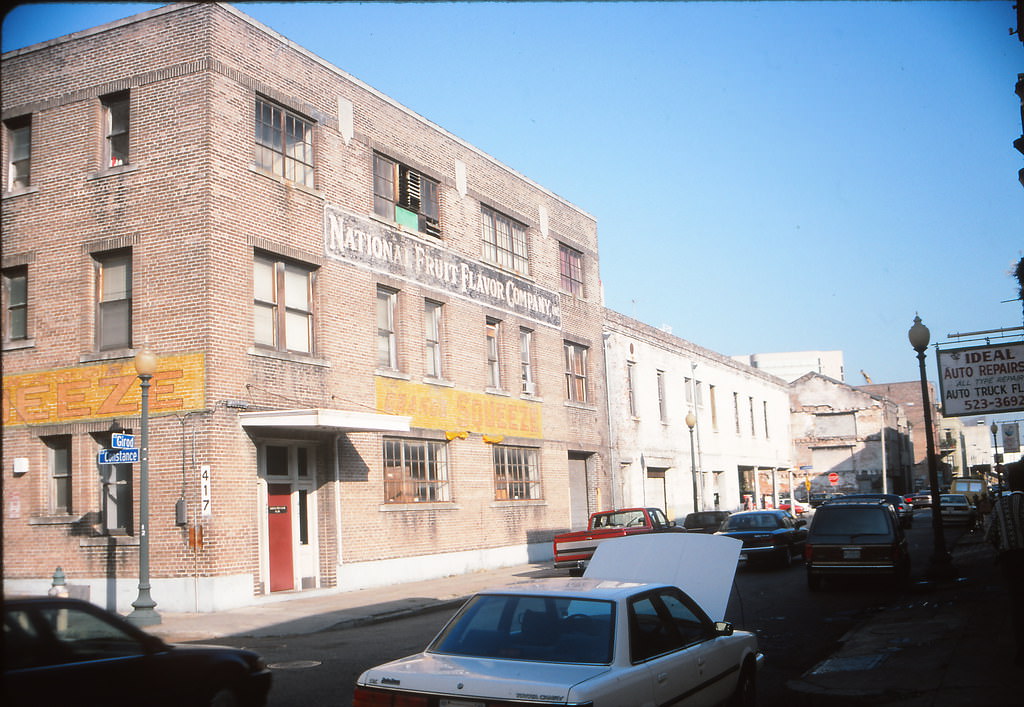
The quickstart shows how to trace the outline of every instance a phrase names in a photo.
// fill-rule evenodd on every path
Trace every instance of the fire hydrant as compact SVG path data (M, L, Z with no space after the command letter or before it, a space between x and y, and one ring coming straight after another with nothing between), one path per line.
M48 591L48 596L53 597L67 598L69 595L69 591L66 582L66 577L61 567L57 567L53 575L51 588Z

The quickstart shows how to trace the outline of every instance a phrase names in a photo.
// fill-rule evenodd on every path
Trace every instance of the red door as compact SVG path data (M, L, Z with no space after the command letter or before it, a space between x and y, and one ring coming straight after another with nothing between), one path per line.
M291 501L291 486L287 484L268 484L268 540L270 575L270 591L294 590L292 542Z

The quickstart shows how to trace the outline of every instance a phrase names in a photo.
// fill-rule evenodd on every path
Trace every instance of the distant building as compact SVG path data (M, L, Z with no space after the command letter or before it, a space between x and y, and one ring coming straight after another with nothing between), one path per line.
M844 374L843 351L801 351L799 352L764 353L734 356L734 359L752 367L759 369L790 382L809 372L820 374L841 382L845 380Z
M924 408L922 404L920 380L894 383L863 385L857 388L873 395L883 396L898 403L905 412L910 426L910 438L913 455L912 467L913 485L915 489L929 487L929 477ZM956 448L949 444L956 439L939 434L943 419L934 386L928 381L928 394L932 405L931 412L934 439L936 446L938 479L941 487L950 484L954 463L950 456L956 453Z
M791 460L788 386L784 380L607 309L604 326L610 436L610 463L613 473L614 505L652 505L664 508L671 519L680 519L694 509L738 510L746 503L758 505L788 489ZM693 413L692 450L688 413Z
M911 490L912 451L909 438L908 421L901 407L892 399L857 388L816 373L808 373L791 383L792 434L796 466L806 473L812 492L832 492L851 493L883 491L901 493Z

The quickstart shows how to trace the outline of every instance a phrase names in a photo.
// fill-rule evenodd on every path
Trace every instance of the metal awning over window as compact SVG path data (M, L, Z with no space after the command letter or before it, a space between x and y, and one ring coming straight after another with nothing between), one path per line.
M393 415L325 409L295 409L240 413L239 418L244 428L270 427L343 432L409 432L411 417Z

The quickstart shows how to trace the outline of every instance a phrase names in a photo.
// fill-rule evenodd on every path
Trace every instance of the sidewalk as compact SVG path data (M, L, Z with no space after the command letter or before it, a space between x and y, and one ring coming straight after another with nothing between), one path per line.
M965 534L951 551L960 579L940 584L917 586L908 603L882 610L845 635L838 650L786 686L795 693L794 704L852 707L870 704L874 707L1000 707L1022 704L1018 670L1012 665L1013 651L1008 621L1009 601L991 549L978 535ZM162 623L146 630L173 642L212 641L224 636L287 636L373 622L443 607L456 608L466 596L481 589L523 579L558 575L547 562L351 592L322 591L315 594L275 595L274 599L253 606L213 613L162 615Z

